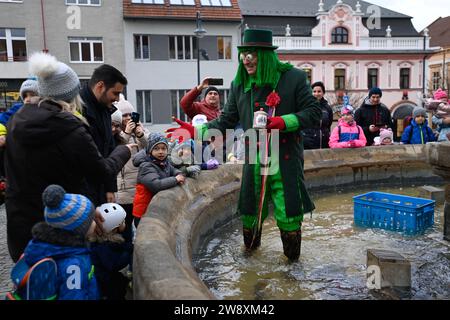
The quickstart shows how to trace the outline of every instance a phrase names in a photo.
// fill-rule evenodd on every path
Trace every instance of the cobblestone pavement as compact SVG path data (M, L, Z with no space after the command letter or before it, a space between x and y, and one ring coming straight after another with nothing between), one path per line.
M13 264L12 260L10 258L7 247L6 232L6 215L5 206L1 204L0 209L0 268L0 300L3 300L6 292L10 289L10 271Z

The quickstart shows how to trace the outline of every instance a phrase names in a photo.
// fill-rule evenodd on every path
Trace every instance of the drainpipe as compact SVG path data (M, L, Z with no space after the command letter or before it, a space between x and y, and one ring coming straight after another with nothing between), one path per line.
M46 33L45 24L44 9L44 5L43 0L41 0L41 15L42 23L43 39L43 43L44 47L42 51L46 53L48 52L46 40Z
M426 53L425 55L426 47L426 35L424 35L423 40L423 48L424 52L423 61L423 78L422 82L423 88L422 93L423 91L423 98L425 95L425 86L426 88L425 82L426 78L425 74L426 70L425 66L426 62Z
M442 72L442 88L445 92L448 88L446 88L447 84L446 73L446 48L443 48L443 55Z

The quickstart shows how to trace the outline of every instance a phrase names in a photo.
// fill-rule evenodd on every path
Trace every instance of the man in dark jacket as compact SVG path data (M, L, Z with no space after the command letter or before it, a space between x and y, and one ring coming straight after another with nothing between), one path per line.
M71 112L63 111L63 103L66 109L77 103L79 89L79 80L75 72L69 66L52 59L49 55L38 53L30 58L29 62L38 78L41 100L36 103L25 104L14 116L8 124L7 146L5 154L5 170L8 183L6 194L7 232L8 248L13 261L17 261L32 237L31 232L33 225L44 220L44 207L42 201L42 193L49 184L57 184L63 187L67 192L86 195L86 178L96 181L101 181L106 177L110 178L115 177L131 156L131 145L117 147L107 159L101 156L83 120Z
M83 114L89 124L89 129L94 141L103 157L108 157L114 148L115 144L112 134L111 114L118 110L113 105L114 101L119 101L119 96L127 84L127 80L120 71L113 67L106 64L96 68L88 84L84 86L80 93L83 103ZM115 177L104 181L94 181L88 178L88 185L89 191L88 196L97 207L106 202L115 202L114 192L117 192L117 181Z
M393 125L391 115L389 109L385 105L380 102L382 95L382 90L374 86L369 92L369 96L360 107L356 110L355 115L355 120L357 125L361 126L363 130L367 140L366 146L372 146L374 142L374 137L379 136L379 132L381 128L389 128L393 129Z

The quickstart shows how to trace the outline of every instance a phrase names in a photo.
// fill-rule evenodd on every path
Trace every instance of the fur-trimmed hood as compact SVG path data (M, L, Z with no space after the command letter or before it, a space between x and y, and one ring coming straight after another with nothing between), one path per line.
M53 228L44 222L40 222L34 226L32 230L33 240L31 240L25 250L26 263L33 264L43 258L48 257L52 257L56 259L60 259L67 256L88 254L89 251L86 240L82 237L66 230Z

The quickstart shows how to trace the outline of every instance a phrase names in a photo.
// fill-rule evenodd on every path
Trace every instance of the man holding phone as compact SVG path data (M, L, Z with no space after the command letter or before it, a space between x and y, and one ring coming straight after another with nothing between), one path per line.
M390 112L386 105L381 102L382 93L381 89L377 87L373 87L369 92L368 96L360 107L356 110L354 119L358 125L362 127L365 136L367 140L366 146L372 146L374 142L374 138L378 136L381 128L387 129L390 128L394 131L393 124Z
M202 114L206 116L208 121L214 120L221 114L220 105L220 101L219 90L211 85L223 85L223 79L216 79L208 77L203 80L201 84L195 87L191 90L181 99L180 104L183 110L188 117L192 119L198 114ZM204 99L201 102L195 101L205 88L206 88Z

